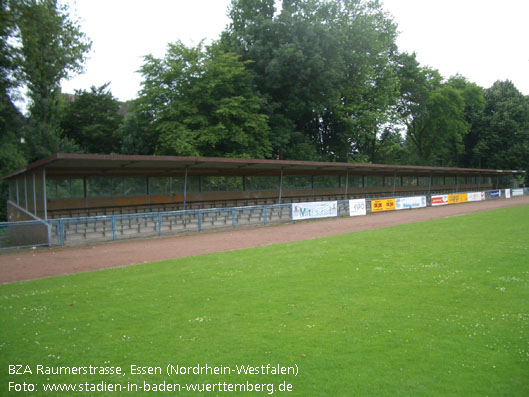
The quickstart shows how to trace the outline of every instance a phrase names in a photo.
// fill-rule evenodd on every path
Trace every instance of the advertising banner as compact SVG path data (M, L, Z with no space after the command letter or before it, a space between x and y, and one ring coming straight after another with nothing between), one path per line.
M511 198L511 193L510 189L504 189L504 193L506 198Z
M435 195L437 196L432 196L432 206L447 205L448 203L448 195Z
M396 210L419 208L426 207L426 197L424 196L417 196L415 197L411 197L397 198L396 201Z
M396 209L396 200L394 199L381 199L379 200L372 200L371 203L372 208L372 212L390 211Z
M292 220L299 220L317 218L332 217L336 217L338 214L338 208L337 201L324 201L320 202L292 203Z
M463 193L461 194L449 194L448 197L448 204L452 204L463 203L468 201L468 197L467 193Z
M356 199L352 200L349 200L349 208L350 216L359 216L366 215L366 203L365 199Z
M512 194L513 198L515 196L523 196L524 194L524 190L522 189L512 189Z
M501 191L499 190L493 190L495 191L490 191L491 198L500 198L501 196Z
M485 197L483 192L469 192L471 193L467 193L468 197L468 202L477 201L485 200Z

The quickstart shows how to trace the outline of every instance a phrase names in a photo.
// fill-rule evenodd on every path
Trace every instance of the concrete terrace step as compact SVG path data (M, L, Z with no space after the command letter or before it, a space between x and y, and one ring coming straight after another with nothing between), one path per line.
M64 219L61 223L55 222L52 227L52 239L57 244L61 243L60 231L63 231L62 241L65 245L69 245L144 237L155 236L161 234L172 234L196 232L199 230L199 213L200 215L200 230L231 229L235 223L235 227L250 227L264 224L264 207L256 207L205 209L199 212L179 213L154 213L131 215L108 215L104 217L93 219ZM290 206L266 208L266 217L267 223L278 223L290 220Z

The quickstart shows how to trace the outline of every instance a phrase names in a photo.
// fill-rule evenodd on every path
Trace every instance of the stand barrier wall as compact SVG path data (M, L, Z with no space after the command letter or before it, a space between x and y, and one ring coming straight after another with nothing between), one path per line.
M0 250L42 246L71 246L127 239L196 233L212 230L261 226L325 217L358 216L387 211L401 210L486 200L506 199L529 194L529 188L501 189L478 192L425 195L371 198L268 205L142 213L42 220L13 203L9 203L9 211L20 221L0 223Z

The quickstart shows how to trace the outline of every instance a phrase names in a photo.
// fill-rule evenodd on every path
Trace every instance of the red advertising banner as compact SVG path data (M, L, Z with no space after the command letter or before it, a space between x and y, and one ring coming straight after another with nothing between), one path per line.
M447 205L448 203L448 195L441 195L437 196L432 196L432 206Z

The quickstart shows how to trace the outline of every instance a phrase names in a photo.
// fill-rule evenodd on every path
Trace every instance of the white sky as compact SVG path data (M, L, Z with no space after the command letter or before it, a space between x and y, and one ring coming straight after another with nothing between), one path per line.
M416 52L420 64L438 69L446 79L459 72L469 80L487 88L497 80L511 80L522 93L529 96L529 0L381 0L398 24L399 36L397 43L401 51ZM230 0L62 0L70 5L70 12L80 19L82 29L93 42L85 73L65 82L62 87L64 92L73 93L75 89L87 89L110 82L110 89L114 96L123 101L135 98L140 87L141 77L137 71L143 63L143 56L150 54L163 58L168 43L180 40L188 45L197 44L201 39L216 40L229 21L226 15Z

